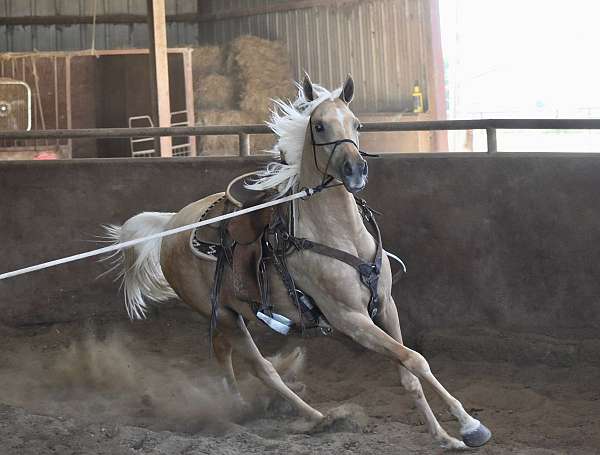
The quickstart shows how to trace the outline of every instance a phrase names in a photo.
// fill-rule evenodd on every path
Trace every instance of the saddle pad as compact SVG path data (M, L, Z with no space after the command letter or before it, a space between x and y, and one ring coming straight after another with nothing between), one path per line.
M232 272L231 277L235 296L242 301L260 303L259 267L262 255L262 244L260 237L269 219L270 209L264 209L253 214L249 214L238 217L229 222L227 229L228 235L235 243L233 254ZM203 260L216 262L221 245L220 222L194 229L190 237L190 246L194 255ZM214 196L210 204L200 216L198 221L220 216L236 209L223 193Z
M191 233L190 240L190 248L194 255L201 259L216 262L218 249L220 245L219 223L208 225L194 229ZM200 216L197 221L213 218L230 212L233 208L227 201L225 193L218 193L213 196L213 201Z
M273 217L274 208L266 208L253 213L234 218L229 221L227 228L229 236L237 243L246 245L257 241ZM217 261L217 255L221 242L219 230L221 223L217 223L197 228L193 230L190 238L190 246L194 254L202 260ZM212 202L200 216L197 221L213 218L234 211L237 207L232 201L228 193L219 193L212 196Z

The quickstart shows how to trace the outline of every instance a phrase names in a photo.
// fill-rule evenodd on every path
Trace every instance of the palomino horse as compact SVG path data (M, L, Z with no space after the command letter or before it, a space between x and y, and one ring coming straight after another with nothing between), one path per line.
M365 226L360 208L353 194L366 186L368 167L357 146L360 124L349 107L355 89L350 75L341 88L332 92L312 83L306 75L295 103L277 102L280 111L274 112L270 125L279 138L275 151L281 153L282 161L272 163L247 185L248 189L263 190L271 188L279 194L299 188L313 188L329 181L329 188L307 199L294 201L295 235L346 253L355 258L374 258L380 250L377 240ZM333 328L351 338L361 345L397 361L401 382L414 399L433 439L443 447L452 449L481 446L492 436L485 426L466 412L460 402L450 394L435 377L424 357L403 344L397 309L391 294L392 276L387 253L380 254L379 279L374 292L360 280L356 269L334 257L306 249L285 253L288 272L297 287L313 298L322 314ZM214 285L216 261L198 259L190 247L190 233L183 232L166 238L147 242L123 253L121 263L127 309L131 317L145 317L144 297L158 302L176 296L195 310L208 318L218 310L212 337L213 351L231 391L238 394L232 359L233 349L252 366L253 372L263 383L291 402L300 413L316 422L324 419L323 414L305 402L285 384L271 363L262 356L246 326L246 322L257 320L257 309L238 298L226 286L215 304ZM143 213L131 218L122 227L112 226L109 233L115 241L124 241L195 222L223 197L222 192L194 202L177 213ZM266 272L270 279L269 294L277 313L298 325L302 324L302 315L275 267L270 267ZM442 399L459 423L462 441L451 436L440 426L424 395L420 381L426 381ZM224 283L233 270L225 265L222 278ZM376 315L370 308L374 298L378 301Z

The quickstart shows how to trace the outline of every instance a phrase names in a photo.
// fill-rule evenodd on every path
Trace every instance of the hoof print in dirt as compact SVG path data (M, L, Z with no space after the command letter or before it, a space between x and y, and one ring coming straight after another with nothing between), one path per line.
M360 406L353 404L345 404L328 411L323 420L312 426L307 432L312 433L332 432L333 433L340 432L361 433L367 426L368 418L364 411Z

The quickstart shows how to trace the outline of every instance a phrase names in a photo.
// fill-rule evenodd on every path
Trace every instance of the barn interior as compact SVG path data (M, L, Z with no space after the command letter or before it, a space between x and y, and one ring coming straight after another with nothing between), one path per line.
M169 59L166 88L173 123L208 124L263 123L268 120L271 98L289 98L294 96L293 80L299 80L305 70L326 87L339 85L349 71L363 90L356 92L355 109L364 121L433 119L444 118L444 92L436 78L443 65L439 48L439 20L428 2L347 2L333 9L326 1L311 7L266 3L230 5L219 2L174 1L165 3ZM132 120L138 126L159 123L149 98L150 54L139 53L149 43L145 1L111 2L61 2L54 11L33 3L7 1L2 4L0 76L25 81L32 89L32 129L128 127ZM73 140L58 148L60 157L84 158L125 157L145 147L122 140ZM377 145L379 151L430 151L444 147L434 140L443 133L415 132L379 134ZM205 137L180 152L190 155L233 154L237 138L217 138ZM4 144L0 156L14 158L35 156L36 150L20 155L15 147L32 146L47 156L49 143L37 141L30 144ZM412 94L416 83L424 93L422 111L414 112ZM257 152L270 148L273 140L253 137L252 151ZM179 56L192 51L194 61L185 65ZM184 91L189 77L193 82L193 93ZM370 134L365 134L364 142L370 146ZM326 34L328 40L318 40L319 33ZM187 111L178 117L176 112ZM261 57L254 60L257 51Z
M227 0L113 0L41 1L0 0L0 240L0 273L104 246L102 225L119 224L141 211L173 212L206 195L224 190L233 178L266 165L264 151L276 143L272 134L251 134L248 156L239 156L242 135L185 135L157 141L153 136L13 138L11 133L113 128L265 124L274 98L292 98L305 71L318 83L336 88L350 71L357 87L352 109L364 123L446 121L446 97L440 31L439 0ZM491 442L476 451L482 454L588 454L600 451L597 423L600 412L600 311L598 183L600 159L591 153L449 153L447 131L415 127L412 131L362 132L361 146L380 155L369 159L369 185L361 194L378 213L385 248L403 258L408 268L392 289L402 325L404 343L425 356L437 377L471 414L493 430ZM98 453L123 454L345 453L358 454L439 453L400 378L394 361L361 347L337 330L331 336L283 337L256 321L250 328L257 344L294 391L328 417L313 426L255 378L249 365L235 359L244 405L227 394L210 348L208 322L178 299L152 306L148 320L128 321L119 282L107 263L90 258L0 281L0 454ZM460 434L456 420L430 387L423 388L441 425L454 435Z

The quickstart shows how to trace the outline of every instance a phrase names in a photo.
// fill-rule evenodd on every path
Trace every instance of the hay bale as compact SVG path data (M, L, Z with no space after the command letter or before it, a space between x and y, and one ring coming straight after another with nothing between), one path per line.
M239 96L239 103L242 110L252 114L258 121L262 122L268 119L272 98L292 98L296 92L292 82L292 75L289 57L285 47L281 42L267 40L252 36L242 36L233 41L230 45L226 65L227 71L234 79Z
M236 125L250 123L251 116L246 113L239 110L206 110L200 112L199 115L197 125Z
M203 75L218 73L223 73L224 67L223 49L218 46L203 46L192 49L192 71L194 80Z
M196 79L196 83L197 87L194 93L194 99L196 112L213 109L226 110L230 110L235 107L234 98L234 84L232 78L217 74L202 76Z
M232 72L239 69L245 74L241 75L249 82L267 83L271 80L283 80L290 77L290 66L289 57L283 43L277 41L273 41L247 35L239 37L232 42L229 47L229 54L227 60L227 72Z
M197 142L199 155L238 155L239 151L239 146L238 137L234 135L226 136L203 136L199 137ZM238 110L230 110L226 111L218 110L199 111L197 118L197 125L201 126L212 125L235 125L251 123L250 117L245 113Z
M289 79L284 82L274 83L267 87L249 86L243 93L240 100L240 108L244 111L252 114L256 122L262 123L270 119L270 112L273 106L273 99L293 99L296 93L292 81Z
M239 110L210 110L197 112L197 125L235 125L257 123L253 115ZM238 155L239 151L239 140L237 136L204 136L198 138L198 155L209 155L213 156L220 155ZM252 154L264 154L265 150L271 150L276 142L276 137L272 134L265 135L250 135L250 149Z
M228 54L225 66L229 79L212 74L196 79L195 95L197 118L200 125L217 125L261 123L269 119L273 98L292 98L295 94L290 62L286 49L282 43L251 36L242 36L230 43L226 49ZM199 154L210 155L238 154L238 138L234 136L208 136L199 139ZM272 148L276 138L272 135L251 135L251 153L261 153ZM239 106L240 110L229 110L234 107Z

